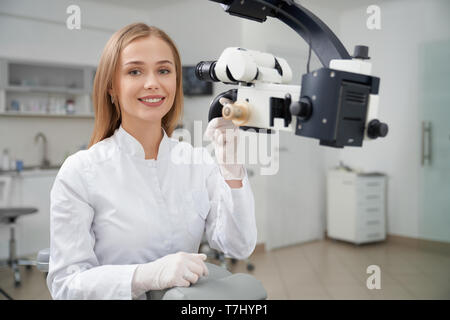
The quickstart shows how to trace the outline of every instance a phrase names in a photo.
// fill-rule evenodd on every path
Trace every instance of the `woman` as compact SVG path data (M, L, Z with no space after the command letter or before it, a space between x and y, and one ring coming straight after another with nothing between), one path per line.
M179 286L188 286L209 273L204 263L206 256L197 252L204 232L211 247L223 251L226 255L239 259L247 258L253 251L256 243L256 226L254 212L254 200L245 169L242 165L210 161L175 161L174 154L183 154L183 158L213 160L204 148L194 148L189 144L170 138L182 113L182 100L181 63L178 51L170 38L160 29L137 23L125 27L115 33L108 42L101 57L94 82L93 99L95 110L95 127L88 150L79 151L66 159L57 176L51 191L51 224L50 266L47 283L53 299L146 299L145 292ZM223 134L228 127L238 131L231 122L218 117L209 123L205 133L212 141L216 155L225 153L227 142Z

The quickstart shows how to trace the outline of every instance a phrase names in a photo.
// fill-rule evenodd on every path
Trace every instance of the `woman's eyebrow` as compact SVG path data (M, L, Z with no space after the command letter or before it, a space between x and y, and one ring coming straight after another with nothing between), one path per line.
M137 65L143 65L146 63L142 61L128 61L130 62L126 62L124 65L136 64ZM157 64L161 64L168 63L173 65L173 62L169 60L162 60L155 63Z
M162 64L166 63L171 64L173 65L172 61L168 60L162 60L160 61L159 61L155 64Z

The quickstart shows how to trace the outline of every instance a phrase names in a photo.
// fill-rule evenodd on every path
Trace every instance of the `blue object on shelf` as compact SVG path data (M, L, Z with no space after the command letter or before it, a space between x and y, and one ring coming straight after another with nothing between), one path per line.
M21 160L16 160L16 169L19 173L20 172L23 170L23 161Z
M14 111L20 111L20 105L19 101L15 100L12 100L11 103L11 109L9 110Z

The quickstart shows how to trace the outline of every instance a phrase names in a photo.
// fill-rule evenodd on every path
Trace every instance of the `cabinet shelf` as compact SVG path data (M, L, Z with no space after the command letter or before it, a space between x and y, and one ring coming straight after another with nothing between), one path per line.
M21 86L17 85L15 86L9 86L5 88L6 91L17 92L27 92L52 93L58 93L69 94L78 95L91 94L82 89L66 88L62 87L58 87L36 86Z

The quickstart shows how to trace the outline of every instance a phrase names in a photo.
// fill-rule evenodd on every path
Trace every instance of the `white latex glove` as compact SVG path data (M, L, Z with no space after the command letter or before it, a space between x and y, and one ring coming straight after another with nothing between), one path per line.
M142 264L137 267L133 276L132 285L132 296L134 300L146 292L152 290L161 290L177 286L188 287L192 284L195 284L201 276L208 276L209 272L204 262L206 259L206 254L196 254L183 252L179 252L174 254L170 254L147 264Z
M232 120L228 120L221 117L213 119L209 122L204 134L204 139L213 143L216 157L222 176L227 180L242 180L245 175L244 165L237 163L237 155L239 135L239 128L233 124ZM234 103L230 100L222 97L219 101L223 105L230 103ZM227 136L226 133L227 129L232 130L232 134Z

